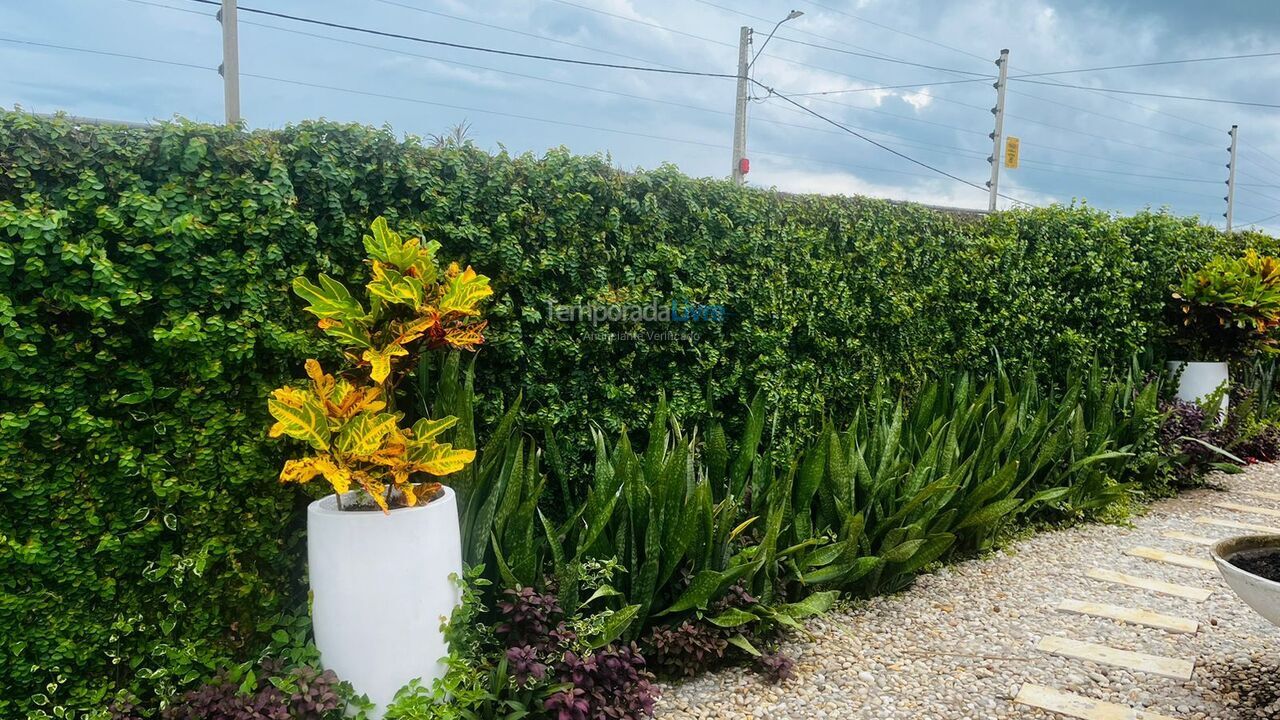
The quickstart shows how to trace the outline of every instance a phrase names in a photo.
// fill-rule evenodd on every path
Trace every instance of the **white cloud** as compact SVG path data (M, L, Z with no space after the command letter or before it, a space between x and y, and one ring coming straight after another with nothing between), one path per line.
M933 102L934 98L930 95L926 93L903 93L901 96L903 100L914 108L917 112L928 106Z

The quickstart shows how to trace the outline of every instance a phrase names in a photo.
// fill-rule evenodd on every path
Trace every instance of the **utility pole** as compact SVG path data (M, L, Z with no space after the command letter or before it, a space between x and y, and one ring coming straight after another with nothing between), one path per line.
M997 207L999 172L1002 156L1003 126L1009 50L1002 49L999 59L994 62L999 68L999 75L998 80L993 86L997 92L996 104L991 111L995 118L994 130L989 136L993 141L993 149L992 154L988 159L991 166L991 176L987 184L989 191L989 211L994 212Z
M1235 180L1237 157L1238 125L1233 124L1229 132L1231 140L1229 148L1230 158L1227 167L1229 171L1227 182L1227 194L1224 198L1227 204L1224 216L1226 220L1225 227L1228 233L1232 231Z
M751 27L741 26L740 33L737 84L734 123L732 180L738 184L744 184L745 180L744 165L746 157L747 115L748 108L749 86L750 47L752 36Z
M235 0L222 0L222 5L218 15L222 28L223 52L223 62L218 69L224 80L224 102L226 121L227 125L236 125L241 121L239 87L238 33L237 4Z

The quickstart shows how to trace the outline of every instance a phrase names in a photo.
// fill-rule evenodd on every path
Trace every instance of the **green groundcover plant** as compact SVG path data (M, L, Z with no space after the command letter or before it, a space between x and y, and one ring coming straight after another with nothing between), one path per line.
M672 168L621 173L602 157L491 154L463 143L431 148L386 130L313 121L273 132L171 122L147 128L92 127L18 112L0 112L0 717L80 715L102 709L120 692L153 707L216 672L292 644L305 617L302 510L309 497L275 482L288 451L263 429L271 424L262 398L291 382L308 357L332 368L343 356L340 342L316 352L314 330L287 289L297 276L342 278L351 288L371 281L362 240L372 220L382 214L397 231L441 242L440 254L486 270L493 287L471 430L451 429L453 447L477 450L477 459L452 479L460 493L483 497L483 475L523 469L519 494L503 501L536 508L539 476L555 499L546 510L556 532L568 518L555 509L589 495L601 462L590 422L605 438L605 454L626 457L623 428L646 427L661 391L692 442L690 427L723 417L724 437L742 437L751 416L737 410L760 392L778 450L793 451L824 432L825 419L856 417L863 399L879 384L917 394L931 377L992 369L998 356L1017 375L1024 367L1062 388L1070 368L1097 356L1105 366L1122 366L1137 348L1162 344L1169 334L1163 321L1170 286L1217 255L1275 253L1275 240L1259 234L1222 234L1190 218L1147 212L1117 218L1082 206L1002 212L977 221L866 199L788 195L687 177ZM666 338L637 343L632 333L652 329L645 321L559 321L559 306L676 305L724 308L718 316L685 320ZM664 559L639 546L647 524L609 516L610 539L653 574L652 590L636 593L659 612L680 588ZM525 537L524 516L470 504L473 529L503 515L502 535ZM782 547L766 522L745 527L733 540ZM534 451L531 433L511 433L517 414L532 432L550 428L557 441ZM467 556L500 573L492 543L473 542ZM509 547L502 556L514 578L529 562ZM649 573L624 582L649 587Z

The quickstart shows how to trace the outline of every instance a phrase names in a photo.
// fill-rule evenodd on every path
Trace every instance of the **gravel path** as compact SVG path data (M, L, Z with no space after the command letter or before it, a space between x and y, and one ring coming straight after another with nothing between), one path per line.
M951 566L922 578L904 594L876 598L809 623L811 638L795 637L784 649L797 660L795 677L780 685L766 685L752 672L730 668L666 688L656 714L659 720L694 718L815 718L885 720L1061 719L1061 715L1012 702L1025 682L1183 720L1230 720L1238 718L1280 718L1280 632L1238 600L1214 571L1187 568L1125 555L1127 549L1144 546L1207 559L1208 547L1162 535L1169 531L1216 539L1245 532L1194 522L1201 516L1280 527L1280 517L1250 514L1213 507L1219 501L1280 510L1280 501L1243 494L1243 490L1280 493L1280 465L1257 465L1238 475L1216 477L1220 490L1201 489L1155 504L1130 527L1091 525L1036 535L988 557ZM1037 643L1047 635L1195 662L1194 674L1189 682L1037 651ZM1150 610L1199 622L1198 633L1181 634L1056 610L1057 603L1068 599ZM1213 595L1201 602L1090 579L1083 574L1094 567L1211 590ZM1152 714L1077 716L1145 720Z

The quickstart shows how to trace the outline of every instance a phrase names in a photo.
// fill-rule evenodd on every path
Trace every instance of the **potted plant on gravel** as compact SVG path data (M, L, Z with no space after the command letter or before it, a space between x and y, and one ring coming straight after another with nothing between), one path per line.
M1280 259L1259 255L1252 249L1239 258L1218 257L1212 260L1199 270L1186 276L1173 293L1172 313L1176 316L1177 331L1173 342L1183 359L1168 362L1168 371L1178 379L1177 398L1187 402L1195 402L1208 397L1223 388L1229 381L1228 363L1263 351L1274 352L1278 340L1276 331L1280 324ZM1228 405L1227 392L1221 392L1221 414L1225 416Z
M1280 534L1235 537L1226 539L1213 546L1212 557L1230 588L1253 609L1273 624L1280 626Z
M411 679L420 678L426 683L443 674L447 648L440 627L459 600L452 574L461 574L461 548L455 496L439 479L465 468L475 458L475 450L455 448L442 439L458 418L421 418L408 426L397 406L397 387L422 353L448 349L473 350L484 341L478 304L492 292L487 278L453 263L442 273L435 263L439 243L403 238L378 217L364 241L371 270L364 304L339 281L320 273L317 284L298 277L293 290L306 301L321 330L344 347L345 366L334 374L326 373L317 359L306 360L307 385L279 387L267 401L274 420L270 437L288 436L306 443L309 453L286 462L279 481L303 484L322 476L334 492L310 504L307 517L308 551L314 633L323 664L375 703L374 717Z

